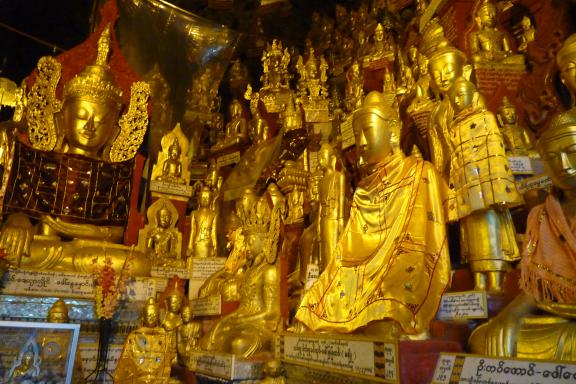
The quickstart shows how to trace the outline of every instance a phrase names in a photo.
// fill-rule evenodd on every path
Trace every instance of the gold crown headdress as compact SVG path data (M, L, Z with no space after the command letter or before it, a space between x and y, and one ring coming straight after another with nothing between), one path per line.
M559 137L576 135L576 108L572 108L567 111L559 114L558 114L551 119L547 126L547 128L541 135L538 142L539 144Z
M506 96L504 96L498 108L498 112L500 112L504 110L506 108L516 108L516 106L512 103L510 101L508 97Z
M420 44L420 52L428 57L433 54L436 49L449 45L449 41L445 38L444 29L437 17L435 17L428 22L424 28L422 35L422 40Z
M64 98L84 98L95 99L99 101L105 100L114 104L120 109L123 103L122 92L114 83L111 72L108 65L108 59L110 48L111 39L109 26L107 26L98 40L98 53L94 64L88 66L65 85L64 90Z

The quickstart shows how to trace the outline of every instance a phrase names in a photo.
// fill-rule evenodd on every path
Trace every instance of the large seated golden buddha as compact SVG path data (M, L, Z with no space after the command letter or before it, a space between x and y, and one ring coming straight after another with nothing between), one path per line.
M399 124L395 112L385 107L380 93L372 92L366 97L363 107L354 112L353 124L360 165L364 175L355 191L349 220L335 248L333 258L317 281L304 296L296 318L314 331L324 330L344 333L362 331L362 327L369 326L368 332L378 329L380 337L425 334L436 313L441 297L450 280L450 265L442 204L446 197L446 187L431 164L393 150L390 139L394 124Z
M147 101L150 91L147 83L137 82L132 85L130 106L125 114L120 116L123 106L122 92L114 83L111 71L107 63L110 46L110 30L107 26L98 42L98 52L94 64L88 66L65 85L62 102L56 98L56 88L60 78L61 66L53 57L44 57L39 60L37 79L27 96L27 103L24 115L29 140L19 140L7 129L6 144L10 150L2 182L3 196L2 213L9 215L0 230L0 247L7 250L10 262L19 267L35 269L90 272L95 258L112 257L114 268L121 268L130 254L135 262L134 274L149 275L150 263L145 256L120 244L128 214L135 154L143 139L148 124Z

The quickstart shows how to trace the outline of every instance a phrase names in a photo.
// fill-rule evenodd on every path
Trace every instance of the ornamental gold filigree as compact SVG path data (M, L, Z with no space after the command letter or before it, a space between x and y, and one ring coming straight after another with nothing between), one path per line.
M146 82L136 82L131 87L131 99L129 109L121 118L119 122L121 130L118 136L112 145L109 156L111 162L120 162L125 161L134 157L138 148L142 144L148 123L147 104L151 92L150 87Z
M61 64L52 57L42 57L38 63L38 77L27 96L28 106L26 116L28 122L30 142L34 148L44 151L52 151L57 145L59 136L53 117L55 113L59 112L62 106L62 102L56 98L56 88L61 76Z

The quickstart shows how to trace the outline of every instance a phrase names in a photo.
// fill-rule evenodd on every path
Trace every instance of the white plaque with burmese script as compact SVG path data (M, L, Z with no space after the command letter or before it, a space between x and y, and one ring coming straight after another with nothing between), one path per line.
M488 317L486 293L485 291L464 291L460 292L446 293L442 297L439 309L437 313L437 319L442 320L480 319L484 319Z
M217 316L221 314L221 295L215 295L202 298L193 299L188 302L192 310L193 316Z
M4 276L2 294L34 296L75 298L90 299L94 298L94 276L86 274L45 271L13 270L9 270ZM128 282L126 287L127 297L133 301L145 301L147 298L155 295L155 283L152 279L144 278L137 278Z
M466 383L517 384L549 384L572 383L576 382L576 364L557 361L534 361L519 359L501 359L475 355L442 353L439 357L431 384L462 384Z
M211 275L222 269L225 263L226 259L225 257L213 257L211 258L193 258L189 259L190 267L189 297L191 300L198 297L198 290Z
M376 381L385 382L399 382L399 373L397 347L396 342L353 338L344 336L338 337L327 337L315 335L301 335L283 334L278 337L276 344L276 355L285 361L323 369L338 371L368 377Z

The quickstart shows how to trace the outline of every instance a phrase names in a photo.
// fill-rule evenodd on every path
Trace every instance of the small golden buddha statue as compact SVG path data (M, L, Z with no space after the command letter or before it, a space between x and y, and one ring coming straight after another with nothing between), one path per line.
M188 246L188 255L191 257L197 257L204 258L217 256L215 253L217 249L217 238L216 234L217 224L217 212L211 208L211 192L209 188L205 186L200 191L198 200L199 206L191 215L191 227L190 238Z
M7 384L13 384L29 382L40 377L43 372L40 371L41 360L37 353L30 347L22 352L9 371L7 378Z
M454 114L453 109L448 97L448 93L457 78L464 75L466 71L466 57L462 52L451 46L445 45L442 41L444 38L443 32L435 38L439 41L428 57L428 70L432 79L432 84L436 88L440 95L440 99L436 104L431 113L428 122L428 130L427 134L429 150L431 161L444 177L447 181L449 170L449 161L451 156L450 135L449 130Z
M330 144L326 142L321 145L318 155L318 162L323 174L318 187L319 210L318 211L318 231L320 243L319 251L320 267L321 271L325 269L327 265L333 262L334 255L338 241L346 223L347 219L349 204L347 200L347 195L349 187L347 182L345 173L342 170L342 165L339 161L334 147Z
M213 151L223 149L235 144L245 143L249 140L248 123L244 115L244 110L242 105L239 100L235 99L230 103L229 110L229 116L230 120L225 127L225 136L215 144L212 148Z
M26 121L31 148L15 139L10 174L4 183L7 189L3 202L3 212L10 215L0 230L0 247L8 251L11 263L23 268L82 272L91 273L94 258L101 260L106 256L113 257L113 268L120 270L131 251L128 247L116 243L122 242L128 210L133 168L132 160L143 139L148 124L147 101L150 90L146 82L132 84L131 103L127 112L120 118L123 101L121 92L114 83L111 71L107 63L110 45L110 30L107 26L98 42L98 51L95 63L88 66L65 85L62 102L56 98L55 90L60 78L60 65L53 57L43 57L38 64L38 76L27 97ZM134 275L149 276L150 264L145 255L136 252ZM29 217L38 222L35 227Z
M412 156L405 157L401 151L395 151L391 139L392 133L399 129L400 122L395 111L387 105L383 94L372 91L365 99L363 106L354 113L353 125L362 177L355 192L349 220L340 237L333 258L314 285L305 293L295 318L314 331L328 331L344 333L354 332L363 327L366 333L377 332L380 337L397 337L401 335L425 335L430 322L435 316L441 297L450 281L450 267L442 202L446 197L445 185L432 166Z
M528 49L528 44L534 41L536 31L533 25L531 20L528 16L524 15L522 18L520 23L521 27L520 43L518 46L518 52L526 52Z
M373 61L379 60L383 58L387 58L393 61L396 51L396 46L394 41L391 35L385 32L382 24L378 23L374 32L373 39L368 60Z
M526 156L534 153L532 141L527 131L527 127L520 126L521 123L517 117L516 106L505 96L502 100L497 112L497 118L506 149L506 153L512 156Z
M182 235L175 226L178 220L178 212L172 203L168 199L160 198L147 209L148 223L139 233L139 247L148 254L154 266L161 267L169 267L184 268L186 263L181 254L182 240Z
M172 288L165 297L166 313L161 325L167 332L172 332L182 325L183 321L180 313L183 306L185 297L184 297L182 284L178 278Z
M237 289L245 271L246 257L246 247L245 236L241 224L236 227L231 227L227 235L228 239L228 248L230 252L223 268L210 276L199 289L198 296L201 298L220 294L224 301L239 301L239 293ZM239 221L241 217L245 217L258 202L258 197L251 188L246 188L240 197L236 202L234 217Z
M452 158L450 168L450 179L451 199L448 212L450 219L460 219L461 239L461 257L469 263L474 277L475 289L497 293L502 291L502 281L504 272L510 268L510 263L520 258L511 215L507 207L524 203L515 186L515 181L506 156L502 137L493 114L484 107L474 84L460 76L449 91L451 101L456 114L451 127Z
M179 123L177 123L173 130L164 135L161 140L162 151L158 155L158 160L152 170L151 179L176 184L188 184L190 180L189 162L190 162L188 154L190 145L189 141L183 132Z
M364 80L362 72L362 68L361 64L358 60L354 60L346 73L345 104L346 112L351 113L357 108L361 107L364 97L364 92L363 88L364 84Z
M576 144L576 108L553 117L537 143L544 163L546 172L555 186L544 203L532 209L528 218L522 260L520 264L521 274L520 286L525 291L488 322L475 329L468 342L472 352L497 357L517 357L521 358L572 361L576 359L575 339L576 329L576 273L575 221L576 215L576 161L572 149Z
M497 9L491 0L479 0L479 5L477 6L475 18L478 30L470 34L470 49L473 63L494 63L517 64L524 64L524 56L512 53L507 39L503 32L498 29L497 25Z
M230 353L244 357L249 357L261 352L272 350L274 332L278 330L281 319L279 295L280 291L279 263L277 263L277 246L281 219L278 205L274 207L270 203L271 199L266 193L250 211L248 215L244 218L243 229L246 235L247 251L247 268L240 286L240 303L237 310L221 318L210 331L201 341L202 348L209 351L218 351Z
M174 353L169 336L163 327L158 326L159 316L159 310L153 298L149 298L145 306L143 312L143 325L129 334L125 342L123 350L117 364L114 374L114 383L138 384L167 383L169 379L171 370L171 363L174 357Z
M287 383L284 371L282 361L275 359L266 362L263 369L265 377L257 383L261 384L285 384Z
M182 324L177 329L177 346L178 360L182 366L186 366L190 356L191 351L200 349L199 344L199 339L201 336L202 326L201 322L193 320L192 308L188 305L187 305L182 308L181 316L182 318Z

